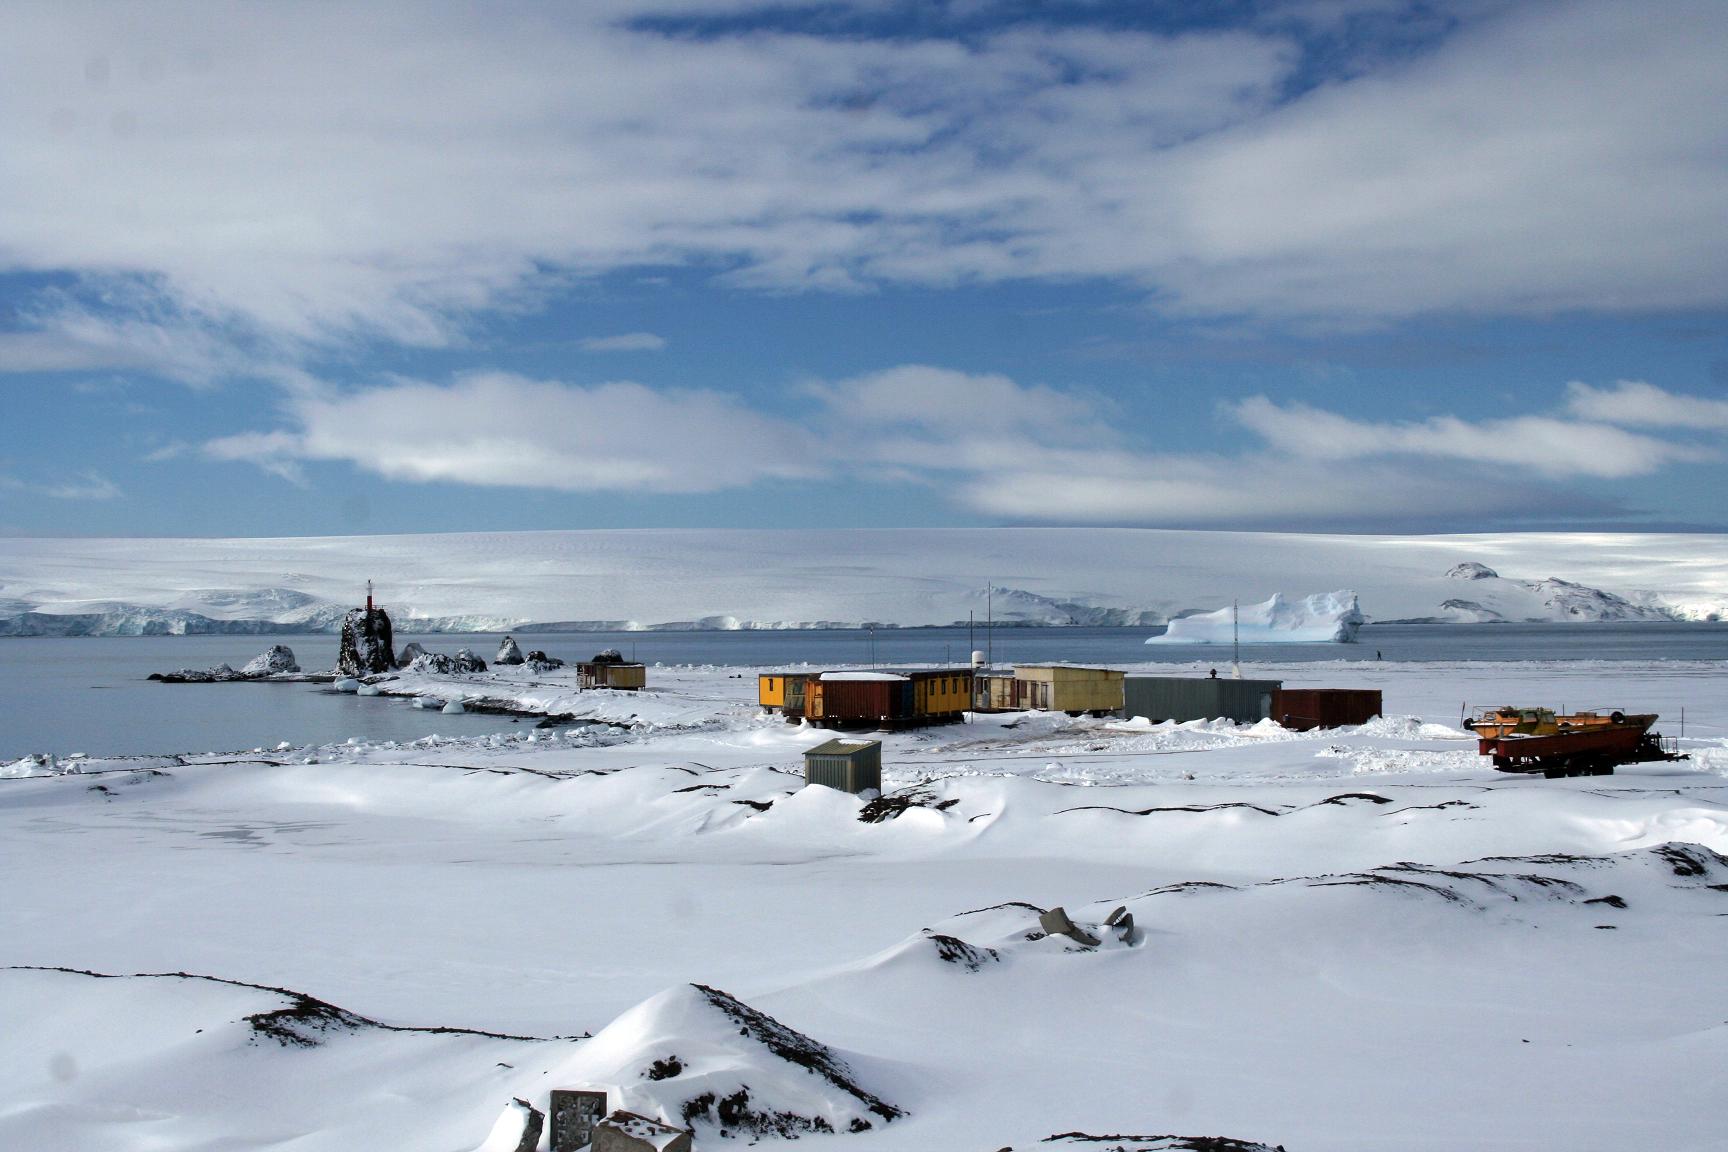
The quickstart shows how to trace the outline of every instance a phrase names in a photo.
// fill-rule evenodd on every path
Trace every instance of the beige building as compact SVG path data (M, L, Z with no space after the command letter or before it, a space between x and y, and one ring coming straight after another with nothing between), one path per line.
M1054 664L1015 666L1012 676L997 674L979 676L978 707L988 710L1023 710L1038 709L1051 711L1108 713L1121 710L1124 699L1124 672L1115 669Z

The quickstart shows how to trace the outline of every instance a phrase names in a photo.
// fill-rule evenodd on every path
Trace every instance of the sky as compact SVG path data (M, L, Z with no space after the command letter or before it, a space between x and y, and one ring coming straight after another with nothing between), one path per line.
M413 4L8 3L0 23L0 535L264 536L582 528L1101 525L1316 531L1728 530L1728 5L1717 1L1122 0L613 1L487 5Z

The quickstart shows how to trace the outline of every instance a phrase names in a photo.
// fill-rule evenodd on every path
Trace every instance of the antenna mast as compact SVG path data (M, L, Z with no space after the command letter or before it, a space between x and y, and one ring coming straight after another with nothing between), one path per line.
M1232 608L1233 630L1233 653L1232 658L1233 678L1241 680L1241 673L1239 661L1239 601L1233 599Z

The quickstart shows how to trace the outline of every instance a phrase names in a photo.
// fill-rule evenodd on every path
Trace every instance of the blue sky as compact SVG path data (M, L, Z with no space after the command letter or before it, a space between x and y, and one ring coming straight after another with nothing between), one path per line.
M585 527L1080 524L1368 531L1725 527L1728 463L1728 5L1331 0L1204 4L606 1L581 5L7 5L0 27L0 535L281 535Z

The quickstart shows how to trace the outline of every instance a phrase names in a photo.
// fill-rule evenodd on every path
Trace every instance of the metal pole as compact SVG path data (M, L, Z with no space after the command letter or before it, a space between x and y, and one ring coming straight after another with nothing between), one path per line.
M1233 657L1232 662L1234 678L1240 680L1241 676L1239 661L1239 601L1233 599Z

